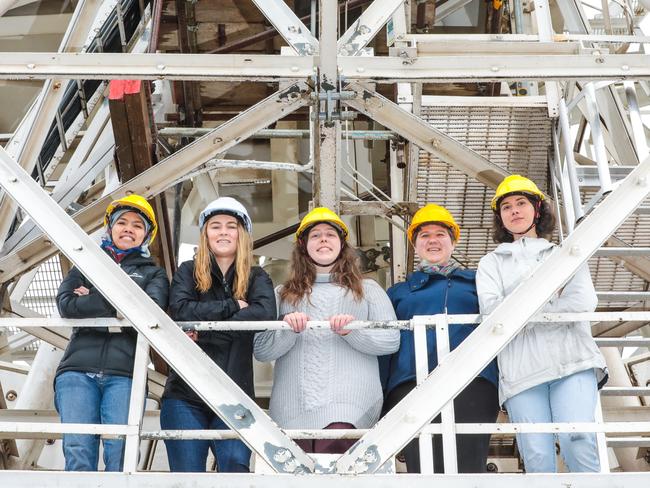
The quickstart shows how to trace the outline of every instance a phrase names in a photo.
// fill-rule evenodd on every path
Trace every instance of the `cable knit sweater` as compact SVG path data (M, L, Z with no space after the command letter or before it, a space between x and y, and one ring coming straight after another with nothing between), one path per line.
M275 361L273 388L270 403L270 415L282 428L323 428L334 422L352 423L356 428L369 428L378 420L382 405L382 390L379 376L377 356L389 354L399 350L399 330L378 329L374 330L354 330L342 337L329 330L309 330L298 334L291 331L266 331L255 335L254 354L259 361ZM294 306L286 302L279 302L278 308L280 316L297 311L306 313L311 320L328 320L332 315L349 314L360 320L395 320L395 312L385 292L376 282L367 279L363 281L364 298L359 302L343 288L330 282L330 274L318 274L311 295ZM280 286L275 293L279 297Z

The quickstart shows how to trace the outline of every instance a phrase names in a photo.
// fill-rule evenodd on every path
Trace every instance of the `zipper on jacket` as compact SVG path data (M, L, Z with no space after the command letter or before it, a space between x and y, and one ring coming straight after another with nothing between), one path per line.
M443 305L443 310L446 315L448 312L447 306L449 289L450 289L452 282L451 284L451 280L448 275L447 278L447 286L445 290L445 293Z

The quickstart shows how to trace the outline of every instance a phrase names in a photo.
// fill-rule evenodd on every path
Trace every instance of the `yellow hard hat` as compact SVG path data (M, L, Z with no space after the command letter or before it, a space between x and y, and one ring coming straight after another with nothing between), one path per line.
M408 228L407 233L410 242L413 243L413 235L417 228L426 223L440 223L452 229L456 243L460 237L460 228L449 211L445 207L434 204L427 204L415 213Z
M106 210L104 221L104 226L108 226L110 221L110 217L115 210L123 208L133 208L146 218L151 226L149 243L153 242L157 233L157 224L153 208L144 197L136 194L131 194L110 203Z
M502 198L510 194L527 194L535 196L542 200L546 199L544 195L533 181L525 177L518 175L510 175L501 182L497 188L494 196L491 201L492 210L496 212L498 203Z
M324 207L317 207L308 213L302 220L296 234L296 239L299 239L306 230L319 223L327 223L332 224L341 230L346 240L347 240L349 232L347 227L345 224L336 213L329 209Z

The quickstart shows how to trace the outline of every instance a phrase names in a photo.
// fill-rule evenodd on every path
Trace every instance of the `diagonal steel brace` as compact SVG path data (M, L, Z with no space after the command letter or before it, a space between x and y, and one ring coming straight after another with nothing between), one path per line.
M397 405L370 431L337 461L336 470L340 473L373 473L384 464L441 411L444 405L455 398L470 382L516 335L533 315L543 307L555 292L569 280L572 276L643 201L650 193L650 156L644 162L637 166L601 204L585 218L560 246L536 269L531 277L516 288L480 325L461 345L446 357L421 385L416 388Z

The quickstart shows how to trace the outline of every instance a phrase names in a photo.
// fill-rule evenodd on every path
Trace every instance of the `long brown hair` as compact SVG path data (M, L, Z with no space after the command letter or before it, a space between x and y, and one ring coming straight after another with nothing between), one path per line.
M236 300L245 300L253 260L252 243L250 235L238 220L237 225L238 232L237 245L235 260L235 274L233 286L233 295ZM207 222L201 230L198 248L195 258L194 275L197 290L202 293L208 292L212 285L212 278L211 271L213 256L209 246L207 235Z
M305 296L311 294L316 275L316 266L309 258L306 247L300 238L294 245L291 257L289 278L282 288L280 294L280 298L295 306ZM363 278L358 263L358 259L355 250L342 238L342 247L339 257L330 272L332 282L337 284L348 290L352 291L354 298L359 302L363 297Z

